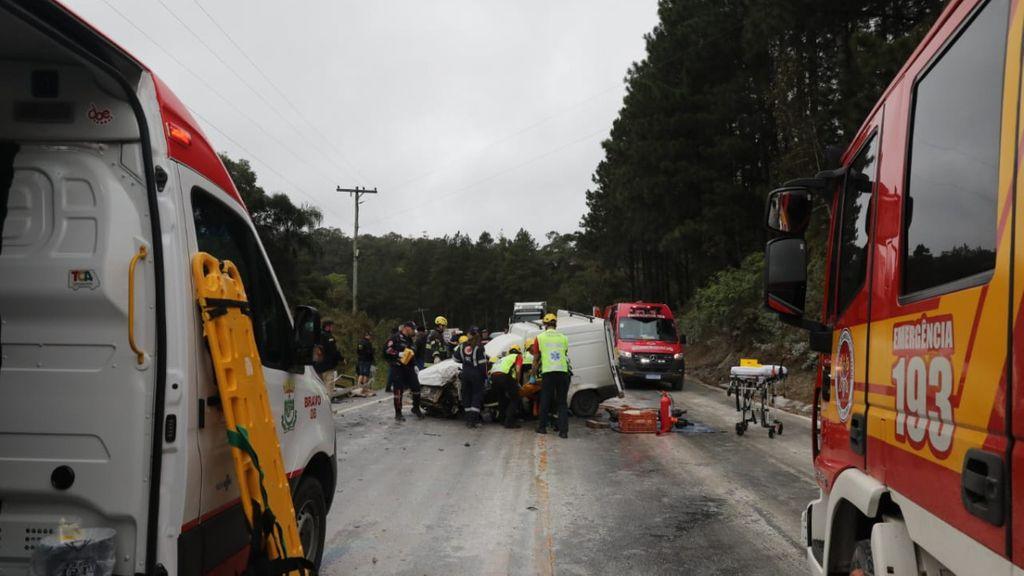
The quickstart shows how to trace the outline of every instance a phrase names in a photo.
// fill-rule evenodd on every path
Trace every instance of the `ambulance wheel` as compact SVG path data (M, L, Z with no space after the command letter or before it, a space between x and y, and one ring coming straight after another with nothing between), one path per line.
M873 557L870 540L865 539L857 542L854 549L850 564L850 576L875 576Z
M584 390L573 395L570 408L575 416L588 418L594 416L597 412L600 402L597 393L593 390Z
M319 568L322 557L325 542L327 507L323 489L319 481L312 477L306 477L301 480L293 498L299 537L302 544L305 557L312 562Z

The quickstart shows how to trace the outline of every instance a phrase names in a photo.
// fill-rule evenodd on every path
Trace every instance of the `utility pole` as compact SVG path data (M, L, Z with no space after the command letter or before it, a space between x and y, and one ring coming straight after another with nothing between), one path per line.
M378 194L377 188L369 189L357 187L349 189L338 186L336 192L348 192L354 198L354 222L353 247L352 299L352 312L354 315L357 311L358 285L358 261L359 255L358 246L359 224L359 206L363 203L360 199L363 194Z
M426 330L427 324L425 320L425 314L424 314L427 309L421 307L413 311L420 313L422 325Z

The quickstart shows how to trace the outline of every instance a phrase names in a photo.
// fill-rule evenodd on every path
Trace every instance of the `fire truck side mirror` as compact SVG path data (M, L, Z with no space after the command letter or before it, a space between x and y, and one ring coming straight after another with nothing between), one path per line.
M313 363L313 353L315 346L319 343L321 332L321 319L318 310L310 306L297 306L294 315L294 324L292 342L293 364L298 365L309 365Z
M766 209L766 225L770 230L790 236L802 236L808 227L810 220L812 203L809 190L805 187L785 187L774 190L768 194Z
M765 295L765 304L767 308L785 317L796 318L803 318L807 285L806 246L803 238L793 237L783 237L770 240L766 245L764 269Z

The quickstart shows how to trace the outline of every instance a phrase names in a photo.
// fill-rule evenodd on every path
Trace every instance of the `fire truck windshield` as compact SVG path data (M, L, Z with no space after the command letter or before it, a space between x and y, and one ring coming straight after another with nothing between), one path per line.
M619 319L618 330L618 337L623 340L643 340L676 341L676 330L674 324L671 320L663 318L642 318L628 317Z

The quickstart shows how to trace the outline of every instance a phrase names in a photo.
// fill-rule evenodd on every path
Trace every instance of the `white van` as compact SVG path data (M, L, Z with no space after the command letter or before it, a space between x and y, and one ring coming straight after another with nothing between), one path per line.
M181 574L234 573L246 565L248 539L214 377L195 302L189 264L197 250L234 261L241 270L251 305L255 332L307 557L318 563L323 550L326 516L336 484L335 430L325 389L308 365L308 343L319 331L319 317L307 307L294 322L245 208L224 167L184 105L148 68L59 4L32 0L0 0L0 376L0 575L25 575L34 546L63 520L116 530L116 574Z
M596 414L600 403L609 398L623 395L623 386L613 358L613 338L608 324L604 319L564 310L557 310L557 330L565 335L569 343L569 355L572 373L568 395L568 403L574 415L581 417L589 417ZM536 322L522 322L510 325L508 333L500 338L501 342L495 346L495 340L487 346L488 355L501 355L514 343L511 339L524 341L541 333L542 327Z

